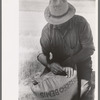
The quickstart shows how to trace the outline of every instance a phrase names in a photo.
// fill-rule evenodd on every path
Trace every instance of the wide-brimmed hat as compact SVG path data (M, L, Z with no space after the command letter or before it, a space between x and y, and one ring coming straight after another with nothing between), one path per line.
M56 25L64 23L70 19L75 15L76 9L75 10L74 6L72 6L69 2L68 4L67 0L50 0L48 7L46 8L44 14L45 18L48 23Z

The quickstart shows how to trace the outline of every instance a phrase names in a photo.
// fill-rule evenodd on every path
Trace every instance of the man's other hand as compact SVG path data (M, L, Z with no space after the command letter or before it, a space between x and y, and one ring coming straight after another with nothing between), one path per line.
M62 69L66 72L66 76L69 78L73 76L74 74L74 69L71 67L66 67Z

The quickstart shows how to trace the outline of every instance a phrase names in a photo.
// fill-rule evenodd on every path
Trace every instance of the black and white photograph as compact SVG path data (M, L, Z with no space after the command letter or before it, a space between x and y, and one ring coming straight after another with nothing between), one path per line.
M19 56L18 75L18 100L97 100L97 84L98 64L97 60L98 52L98 46L97 19L97 0L19 0L19 34L18 32L19 38L19 47L18 52Z

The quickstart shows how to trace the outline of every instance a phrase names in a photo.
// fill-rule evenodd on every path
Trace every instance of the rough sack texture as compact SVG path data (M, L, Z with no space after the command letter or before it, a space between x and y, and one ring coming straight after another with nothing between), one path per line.
M75 73L73 77L68 78L65 76L54 75L52 72L51 74L51 72L43 76L36 79L37 82L38 80L38 84L36 85L32 85L31 89L36 99L37 100L72 100L78 97L77 95L78 93L78 84L77 77L77 73L75 70L74 74Z

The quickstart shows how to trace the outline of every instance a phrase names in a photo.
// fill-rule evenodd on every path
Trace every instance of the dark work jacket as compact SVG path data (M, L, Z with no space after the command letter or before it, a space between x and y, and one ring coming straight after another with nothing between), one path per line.
M52 58L54 62L62 63L65 60L70 57L73 57L73 60L75 60L77 64L78 63L79 63L78 59L85 59L87 57L88 53L89 52L83 52L83 54L81 54L77 56L78 53L84 48L89 48L90 52L93 51L94 51L94 47L92 34L90 26L86 20L86 19L78 15L74 15L70 20L61 25L61 27L56 27L58 26L47 23L47 25L43 28L41 37L40 42L42 49L43 53L48 57L50 56L50 52L52 53L53 57L54 58ZM86 56L83 56L84 53ZM75 59L74 58L74 56L76 56Z

